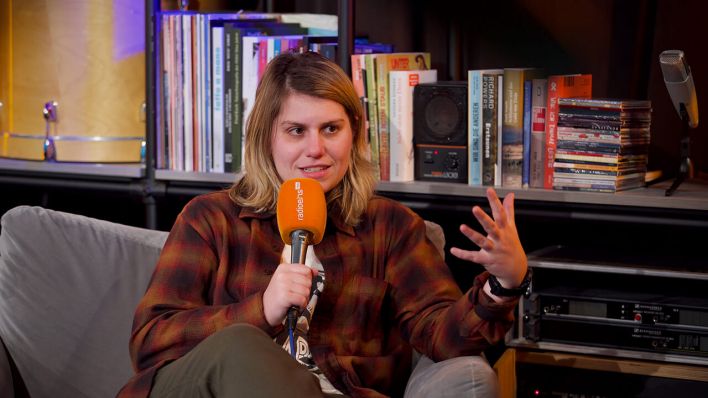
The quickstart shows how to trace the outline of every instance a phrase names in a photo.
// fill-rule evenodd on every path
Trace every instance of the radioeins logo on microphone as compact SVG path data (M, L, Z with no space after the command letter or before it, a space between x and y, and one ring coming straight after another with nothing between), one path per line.
M301 185L299 181L296 181L294 187L296 191L297 195L296 202L297 200L296 214L297 212L297 218L299 221L303 221L304 217L304 191L305 190L301 189Z

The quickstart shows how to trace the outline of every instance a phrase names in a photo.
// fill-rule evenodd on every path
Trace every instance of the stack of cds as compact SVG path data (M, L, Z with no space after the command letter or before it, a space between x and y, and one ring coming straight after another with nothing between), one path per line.
M644 186L650 138L651 101L645 100L561 98L559 102L559 115L557 133L557 148L554 165L553 184L555 190L602 192L614 192Z

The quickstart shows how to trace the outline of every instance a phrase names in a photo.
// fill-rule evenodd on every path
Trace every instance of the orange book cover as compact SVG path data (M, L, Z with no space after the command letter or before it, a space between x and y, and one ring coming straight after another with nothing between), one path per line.
M592 74L574 74L572 75L553 75L548 77L548 86L547 91L548 95L547 104L546 134L545 147L544 176L544 189L553 189L553 164L555 160L557 137L557 132L558 112L559 108L558 101L561 98L590 98L592 95Z

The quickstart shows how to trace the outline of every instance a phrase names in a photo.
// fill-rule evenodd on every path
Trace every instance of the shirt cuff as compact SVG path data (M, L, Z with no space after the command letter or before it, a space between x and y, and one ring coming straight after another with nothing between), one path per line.
M494 321L508 319L511 312L517 305L519 298L499 303L495 301L488 295L484 292L483 288L490 274L486 271L476 277L474 281L473 288L469 290L468 296L474 307L474 310L480 318L489 321Z

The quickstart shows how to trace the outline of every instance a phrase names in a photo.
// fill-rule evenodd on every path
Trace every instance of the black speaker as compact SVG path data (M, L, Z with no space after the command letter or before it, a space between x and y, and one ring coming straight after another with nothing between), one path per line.
M442 81L433 83L422 83L414 87L413 125L414 133L415 179L425 181L436 181L467 182L468 104L468 86L466 81Z

